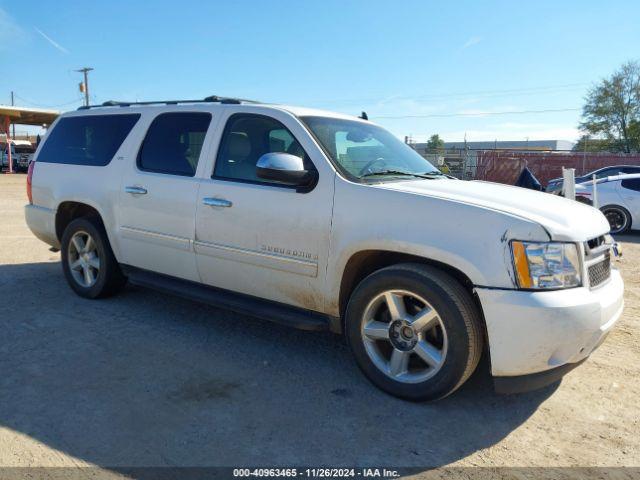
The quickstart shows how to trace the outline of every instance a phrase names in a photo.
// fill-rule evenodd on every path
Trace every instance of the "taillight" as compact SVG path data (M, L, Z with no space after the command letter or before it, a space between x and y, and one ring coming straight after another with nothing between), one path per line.
M32 180L35 163L36 162L32 161L29 164L28 168L27 181L27 193L28 199L30 204L33 204L32 193Z

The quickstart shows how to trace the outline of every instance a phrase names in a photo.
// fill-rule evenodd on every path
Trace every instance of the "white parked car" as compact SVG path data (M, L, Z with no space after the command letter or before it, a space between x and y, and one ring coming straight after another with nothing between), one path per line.
M12 171L17 172L18 170L18 165L19 155L16 151L15 145L12 141L8 144L5 144L4 148L0 149L0 161L1 169L7 171L12 167ZM11 153L11 163L9 157Z
M497 389L503 392L531 389L553 382L584 360L600 344L623 312L623 281L612 264L608 220L596 209L559 197L505 185L449 179L392 134L367 120L329 112L213 97L200 101L109 104L67 113L56 119L39 148L28 179L27 223L37 237L61 250L63 271L72 289L83 297L96 298L114 294L128 281L300 328L344 333L360 368L374 384L393 395L412 400L438 399L452 393L473 373L484 350L488 354Z
M11 160L13 171L27 171L29 163L33 158L35 149L29 141L21 140L10 140L11 154ZM0 163L3 168L8 170L9 166L9 146L6 144L4 149L0 151L1 162Z
M625 174L596 179L597 200L598 206L609 222L612 233L623 233L631 229L640 229L640 174ZM576 185L576 197L579 201L581 197L589 203L593 202L593 182L586 182Z
M629 174L640 173L640 165L615 165L613 166L603 167L594 171L575 177L575 184L582 183L587 181L591 181L594 175L599 179L624 174ZM563 178L555 178L549 181L545 190L548 193L562 195L563 185Z

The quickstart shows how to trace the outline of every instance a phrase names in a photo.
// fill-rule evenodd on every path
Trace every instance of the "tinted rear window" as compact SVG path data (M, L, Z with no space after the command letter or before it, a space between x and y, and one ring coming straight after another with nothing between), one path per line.
M104 166L109 163L124 140L140 117L138 113L137 114L97 115L62 118L56 125L48 137L38 157L38 162L95 166Z
M173 112L158 115L151 124L138 154L138 166L141 170L167 174L186 176L194 176L204 141L212 117L210 113L199 112Z

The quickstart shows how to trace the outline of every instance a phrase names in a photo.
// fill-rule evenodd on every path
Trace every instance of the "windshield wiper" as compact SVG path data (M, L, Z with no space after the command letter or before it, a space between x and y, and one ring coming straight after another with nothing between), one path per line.
M360 176L359 178L363 178L379 176L386 176L403 175L426 179L431 179L437 176L445 175L441 173L436 171L421 173L415 173L397 170L384 170L382 171L371 172Z

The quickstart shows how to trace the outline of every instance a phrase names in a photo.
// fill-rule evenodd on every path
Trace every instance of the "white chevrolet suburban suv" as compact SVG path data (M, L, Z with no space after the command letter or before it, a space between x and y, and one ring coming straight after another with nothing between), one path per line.
M360 368L375 385L392 394L409 400L432 400L446 396L462 385L475 369L484 350L488 356L497 391L512 392L536 388L555 381L586 358L601 343L623 311L623 281L611 261L612 244L607 220L597 209L556 196L488 182L453 180L387 131L367 120L328 112L214 97L201 100L131 103L112 102L64 114L56 120L39 147L28 177L27 222L34 235L61 251L62 267L72 289L82 297L97 298L116 293L128 281L303 329L344 333Z

